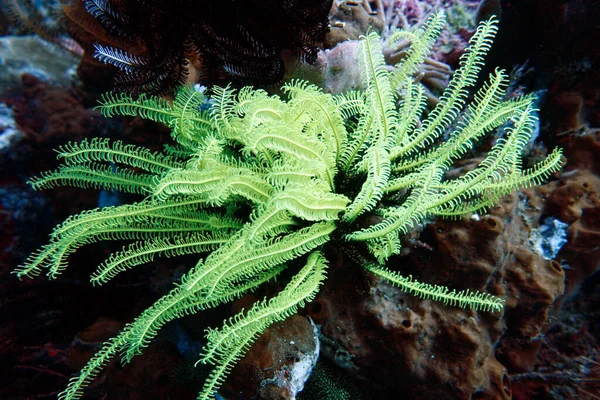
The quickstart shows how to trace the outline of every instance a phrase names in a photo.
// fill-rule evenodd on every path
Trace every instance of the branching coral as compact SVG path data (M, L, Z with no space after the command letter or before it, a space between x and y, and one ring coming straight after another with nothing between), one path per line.
M392 19L393 15L399 16L403 8L398 2L383 3L379 1L352 1L334 2L330 15L331 29L327 36L325 44L332 51L320 53L317 65L325 69L330 74L322 73L324 79L327 83L322 85L325 91L337 92L341 86L342 90L350 85L358 83L358 79L354 79L347 74L336 73L341 69L348 70L344 65L355 65L354 51L345 48L355 45L359 36L363 35L370 29L381 32L384 45L383 50L386 62L391 67L400 63L407 54L411 44L410 36L391 42L387 40L394 33L399 22L397 18ZM434 105L440 100L436 97L443 92L452 73L451 67L445 63L445 57L433 59L426 56L415 73L416 80L424 84L429 103ZM419 23L402 25L406 31L417 29L420 24L425 22L425 15L431 14L431 10L424 15L420 15ZM448 35L445 30L441 35ZM460 46L461 51L466 46ZM315 78L311 77L314 83Z
M137 100L126 94L105 96L100 109L105 115L137 115L168 125L177 144L158 153L117 142L96 139L63 147L58 151L63 167L30 180L37 190L62 184L114 189L147 195L138 203L89 211L69 218L52 232L51 241L14 272L20 277L37 275L45 270L52 279L66 267L68 256L85 244L102 240L126 239L136 241L101 264L91 281L102 285L121 272L159 257L210 252L167 294L105 344L59 397L66 399L80 398L87 383L118 353L126 363L145 348L167 322L232 300L273 278L300 258L305 264L278 295L236 315L217 330L209 330L201 362L215 366L198 398L207 399L215 393L237 360L270 324L284 319L314 297L325 278L327 262L321 248L332 240L349 249L368 271L385 278L417 296L471 309L495 312L502 310L503 300L492 295L468 290L459 292L440 286L419 282L381 266L391 256L400 252L400 236L432 216L455 217L487 209L505 193L538 183L560 168L561 152L556 150L532 169L522 170L521 155L535 122L532 96L505 100L506 73L497 70L466 107L467 92L473 85L497 28L493 20L481 24L439 104L423 119L425 95L411 77L428 52L443 23L443 14L435 14L421 30L394 34L392 41L410 37L412 45L408 55L393 72L387 71L378 34L370 33L362 39L359 58L366 90L333 96L306 82L291 81L282 88L288 100L248 87L236 91L228 87L214 89L206 111L206 97L188 86L179 90L173 103L141 95ZM504 133L478 167L456 178L445 177L445 172L486 133L503 125ZM365 227L360 218L370 213L380 215L381 222ZM450 132L447 140L440 142L441 135Z

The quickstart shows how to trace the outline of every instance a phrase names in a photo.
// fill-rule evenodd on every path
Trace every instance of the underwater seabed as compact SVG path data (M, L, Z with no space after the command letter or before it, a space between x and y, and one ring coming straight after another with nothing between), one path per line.
M401 0L248 2L175 0L166 4L142 0L0 0L0 230L0 399L318 399L600 399L598 348L600 239L600 29L600 1Z

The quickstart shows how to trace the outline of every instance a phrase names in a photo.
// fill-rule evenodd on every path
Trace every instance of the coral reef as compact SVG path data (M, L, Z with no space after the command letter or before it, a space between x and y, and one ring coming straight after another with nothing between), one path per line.
M502 320L489 319L467 320L452 319L446 311L432 312L428 301L414 302L386 284L358 274L350 275L342 258L339 270L333 269L330 276L347 289L331 291L326 287L316 301L318 312L310 314L321 325L323 353L361 382L375 383L379 389L374 398L390 398L400 391L413 398L511 398L519 399L574 398L597 398L599 389L595 382L599 369L593 307L598 301L597 280L598 260L600 222L597 217L599 183L598 150L598 132L585 129L585 125L594 123L594 87L583 90L582 81L589 83L594 71L585 68L551 69L555 81L542 110L544 133L562 142L569 161L558 180L508 197L486 217L450 223L437 221L406 242L404 255L394 260L418 277L436 278L454 285L461 282L488 281L509 296L505 315ZM545 260L541 253L533 251L534 235L545 222L553 219L565 227L566 242L552 260ZM380 354L385 354L394 360L406 360L401 369L387 364ZM451 353L461 348L461 358L472 362L457 367L457 357ZM586 282L590 282L585 294L571 298ZM562 94L561 90L572 90L574 84L580 94ZM428 349L432 359L423 360L421 349ZM517 11L510 9L504 14L511 21ZM481 15L492 12L481 7L478 11ZM548 74L536 73L547 83ZM543 12L544 6L538 4L535 12ZM583 39L578 46L589 47ZM531 82L531 71L524 81ZM560 26L545 29L558 31ZM475 344L465 347L464 342Z
M348 40L356 40L369 29L373 29L381 33L384 38L393 34L397 29L414 30L421 26L433 12L445 11L449 27L442 32L438 41L433 47L430 57L440 62L456 66L458 62L458 58L467 46L469 38L473 35L478 22L488 19L494 15L498 16L498 12L480 12L487 9L491 2L487 0L449 1L430 0L426 1L406 0L377 0L343 1L335 0L330 15L331 30L325 39L325 48L331 48L338 44Z
M343 255L329 274L346 290L324 288L310 314L321 327L322 353L361 381L377 385L380 396L388 397L401 390L410 397L510 398L513 376L517 383L516 399L530 398L525 393L550 396L551 390L561 390L569 397L593 398L598 389L593 382L598 367L594 360L598 355L597 345L584 321L594 317L586 316L576 324L568 315L559 311L560 305L573 293L600 268L600 223L598 219L600 184L598 159L591 156L597 152L600 135L595 129L582 134L571 135L564 147L569 161L558 180L507 197L485 217L454 222L438 221L426 227L419 237L407 240L405 254L392 261L421 279L434 279L455 286L467 282L486 282L498 292L508 296L504 318L473 318L463 311L438 309L438 304L416 300L382 282L360 274L351 274ZM532 235L550 217L567 224L567 242L550 261L532 249ZM564 348L569 339L582 336L581 349L574 350L571 357L547 346L549 334ZM548 358L560 364L552 366Z
M424 59L415 73L415 79L423 84L426 91L429 106L433 107L448 84L453 67L457 67L459 58L475 30L478 6L487 2L472 1L467 3L459 2L434 2L364 1L335 1L330 14L331 31L327 35L325 41L325 50L319 51L315 65L299 65L290 67L287 75L309 80L322 87L329 93L340 93L360 87L360 73L357 69L356 50L359 38L370 30L374 30L383 34L384 54L390 69L408 56L411 40L407 37L389 44L387 39L399 28L416 30L434 10L446 10L450 21L450 26L441 32L439 40L433 45L431 55Z
M373 29L381 34L385 23L382 5L380 0L372 1L365 0L361 1L342 1L334 0L329 14L331 29L326 36L324 43L324 48L332 48L340 43L351 40L358 40L360 36L366 34L369 29Z
M589 298L574 305L571 298L600 268L600 222L598 218L600 210L600 179L597 173L600 165L596 159L592 164L585 154L599 145L597 130L591 130L583 135L574 137L566 145L566 153L570 155L565 173L556 181L538 188L533 188L526 191L531 201L531 207L541 212L541 218L552 217L567 224L567 243L561 248L553 262L557 268L563 268L565 276L565 292L553 305L546 322L537 333L523 329L503 338L498 349L504 363L519 384L519 400L528 392L537 396L549 396L552 391L562 392L565 397L592 398L599 388L593 386L593 376L598 368L595 364L599 354L596 340L586 332L594 327L585 323L594 319L592 307L586 316L576 309L590 307L587 303L596 304L598 297L593 288L598 284L591 282ZM581 337L580 349L570 349L569 338ZM591 392L586 391L587 381L592 382Z
M46 50L55 53L57 57L67 57L69 52L78 57L81 56L82 50L70 37L60 22L61 16L62 1L58 0L0 0L0 21L5 21L5 29L15 36L20 35L35 35L44 41L47 46Z
M507 370L494 356L494 349L502 335L502 344L512 335L533 338L544 328L554 300L563 293L563 271L557 263L548 261L530 250L528 234L529 217L521 216L519 209L526 200L515 195L507 198L486 217L456 222L438 222L428 227L421 236L425 243L413 244L407 254L392 261L420 278L426 276L453 286L478 282L485 283L508 296L505 318L476 317L459 310L444 310L427 301L416 301L379 280L372 281L363 276L347 277L347 260L342 259L340 269L331 273L334 279L351 280L346 286L358 288L341 293L324 290L316 301L327 305L317 318L321 321L321 332L329 346L323 346L328 357L351 371L362 380L373 382L388 396L399 389L411 396L469 398L510 398L510 381ZM386 353L395 365L387 365L379 356Z
M598 354L598 266L600 242L599 155L598 110L597 47L589 46L600 36L594 20L596 4L563 0L550 3L536 0L527 2L467 1L460 10L454 1L335 1L331 34L325 40L345 40L331 49L319 52L316 67L306 76L332 94L363 87L355 56L359 37L370 26L387 35L394 26L419 27L433 5L443 6L453 27L443 32L432 57L415 76L433 90L428 105L433 106L477 21L494 14L501 17L500 38L490 56L506 68L531 60L510 78L509 95L532 88L541 93L539 137L525 161L529 165L545 156L545 148L559 142L568 160L564 172L544 186L526 189L506 198L487 215L452 222L427 219L422 227L403 237L402 252L388 264L425 281L461 288L486 288L509 299L504 315L488 315L444 307L435 302L415 298L354 267L355 262L335 244L323 251L331 262L328 281L317 300L299 313L314 320L321 333L316 341L309 319L298 315L268 329L243 358L220 390L230 398L293 398L307 372L294 367L319 346L322 356L299 399L345 399L398 398L398 393L415 398L452 398L538 400L553 398L595 399L600 395ZM97 265L121 245L106 244L85 247L70 260L70 272L57 282L34 281L17 283L5 275L0 279L3 301L0 307L0 398L52 398L68 384L69 376L102 347L102 342L115 334L159 298L173 281L177 281L197 260L188 257L174 262L154 262L155 267L116 281L114 286L92 288L86 281L90 264ZM3 38L10 43L25 42L45 57L34 60L22 56L3 65L2 73L12 72L1 98L11 107L0 108L2 186L0 190L0 223L5 251L0 255L1 270L7 272L23 254L40 245L43 231L68 215L104 203L96 194L64 188L38 195L23 186L22 178L55 166L49 147L89 135L112 136L159 150L170 133L137 118L119 122L109 125L86 107L93 103L74 90L54 88L48 81L68 84L71 61L27 38ZM187 318L166 326L148 349L125 367L113 361L86 392L85 398L192 398L210 371L194 364L203 344L203 326L217 325L231 311L220 309ZM83 26L67 25L72 35L89 35L79 75L91 70L96 87L103 90L114 72L93 58L93 41L142 55L146 49L117 42L77 1L65 6L66 23L86 21ZM281 282L234 304L234 314L261 295L273 295ZM388 63L406 58L406 48L401 44L384 50ZM476 155L447 175L454 178L478 164L482 158ZM20 71L30 71L33 75L20 80ZM54 69L53 61L64 62L65 68ZM337 363L323 372L319 364ZM293 58L283 55L287 70ZM549 239L556 239L557 246L550 250ZM364 224L382 221L372 216Z
M401 250L400 237L411 231L426 218L438 215L454 218L488 209L506 194L546 179L560 168L563 153L557 149L531 168L521 169L523 148L529 139L535 122L530 95L503 101L508 76L496 70L458 118L496 31L494 19L480 24L445 94L427 117L422 116L426 96L410 77L431 47L444 22L441 12L430 17L428 24L411 34L412 51L393 73L386 69L379 36L373 32L361 40L360 55L365 90L334 97L303 81L293 81L284 86L287 101L252 88L213 88L210 110L203 110L206 98L191 86L179 89L172 104L159 98L106 95L100 108L104 115L137 115L169 126L177 143L161 152L98 138L60 147L61 168L30 179L31 186L40 189L64 185L111 190L148 196L137 203L92 210L71 217L54 229L49 242L14 271L19 278L36 276L45 271L53 279L67 267L67 258L81 246L101 240L136 240L104 261L92 276L91 283L104 284L121 273L162 256L211 253L181 278L181 282L103 345L59 396L64 399L76 399L112 358L120 354L126 363L142 352L167 322L225 303L268 282L300 256L307 262L275 297L258 302L226 321L220 329L208 329L200 363L213 365L198 398L213 397L240 358L269 326L286 319L314 297L323 282L328 263L321 247L333 240L367 271L414 296L475 311L501 312L505 299L479 291L491 286L513 306L518 297L494 280L483 279L492 267L473 265L476 277L469 286L437 275L432 283L423 283L412 276L387 269L383 264ZM508 122L505 139L495 144L476 167L461 174L445 174L485 133ZM317 358L315 354L297 365L290 385L284 388L294 397ZM499 231L499 221L482 222L492 237ZM497 373L496 386L507 392L504 375ZM437 140L452 126L456 127L444 142ZM464 332L459 335L465 341L471 334ZM455 289L434 282L452 283ZM432 352L419 350L422 357Z
M32 36L20 36L14 37L10 36L0 38L0 87L5 96L12 91L18 92L20 85L20 79L21 75L26 73L34 76L39 79L48 83L59 84L64 86L68 86L72 80L77 60L76 58L67 56L63 57L57 57L55 52L48 48L38 37Z

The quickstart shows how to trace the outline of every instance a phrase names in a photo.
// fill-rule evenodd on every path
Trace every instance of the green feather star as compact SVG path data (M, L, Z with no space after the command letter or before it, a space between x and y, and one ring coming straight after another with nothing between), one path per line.
M237 91L227 87L214 89L206 111L207 97L190 87L180 88L172 104L160 98L107 94L99 108L105 116L136 115L170 126L175 144L157 152L105 139L94 139L58 149L64 166L29 181L36 190L65 185L100 188L146 195L140 202L88 211L69 218L54 229L49 242L15 271L18 277L35 276L44 271L53 279L67 266L67 258L81 246L103 240L133 240L132 244L103 262L92 276L93 283L104 284L119 273L162 257L207 253L182 279L180 283L105 344L58 397L75 400L109 360L119 354L125 363L141 352L167 322L230 301L276 277L292 261L303 258L305 265L276 297L258 303L225 322L221 329L209 330L201 361L215 366L198 398L210 399L259 334L274 322L284 320L316 295L325 278L327 262L320 249L333 238L342 243L364 244L363 267L416 296L475 310L501 312L504 300L492 295L468 290L459 292L405 277L382 266L388 258L400 252L400 237L431 216L456 217L488 209L503 195L541 182L561 167L562 155L559 149L531 169L522 169L521 155L536 121L533 96L506 99L507 74L500 70L494 72L469 104L465 105L497 28L494 20L481 23L440 101L424 118L425 92L412 78L443 26L443 14L436 14L419 30L394 34L390 40L409 39L412 45L405 60L392 71L386 69L379 36L371 31L360 43L359 54L364 90L333 96L308 83L294 80L283 87L287 100L250 87ZM503 133L478 167L454 179L445 174L484 135L501 126ZM375 213L382 219L372 226L360 228L356 218L367 213ZM394 202L392 195L401 190L403 202ZM250 210L244 218L239 210Z

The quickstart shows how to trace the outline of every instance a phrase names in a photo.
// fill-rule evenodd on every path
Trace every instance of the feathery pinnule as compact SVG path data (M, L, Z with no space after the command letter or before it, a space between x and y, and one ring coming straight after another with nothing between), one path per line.
M400 252L400 237L433 216L454 218L488 209L502 196L518 188L538 184L560 168L562 156L558 149L532 168L523 171L521 156L536 121L533 96L506 99L507 76L501 69L494 72L467 106L467 94L474 85L497 27L494 19L480 24L447 89L434 109L424 118L425 92L410 78L415 67L429 51L443 24L443 14L435 14L421 30L392 36L392 40L408 37L413 44L405 61L390 72L384 65L379 35L370 31L359 46L364 90L333 96L306 82L293 80L283 87L287 100L250 87L236 91L230 87L214 88L210 99L191 87L181 87L172 103L155 97L105 94L99 109L105 116L136 115L170 126L175 143L158 152L101 138L61 147L58 155L65 165L29 181L36 190L64 184L123 191L146 196L137 203L92 210L71 217L55 228L48 244L35 253L15 272L19 278L37 275L44 271L53 279L66 267L69 255L86 244L102 240L130 240L134 243L109 257L92 276L93 283L104 284L118 274L161 257L173 257L185 254L205 254L174 288L104 345L60 395L61 399L78 399L91 380L118 353L126 363L148 346L166 322L233 300L276 277L284 268L296 268L296 259L305 263L277 296L260 301L209 332L201 361L214 367L198 398L212 398L235 364L259 335L274 322L285 319L315 297L326 276L327 261L320 249L334 238L337 245L346 247L358 264L413 295L459 307L490 312L501 312L504 299L474 290L459 291L415 280L383 266L388 258ZM451 179L445 173L484 135L497 128L504 128L500 137L477 168ZM380 222L361 228L356 219L367 212L381 216ZM402 189L402 200L392 197Z

